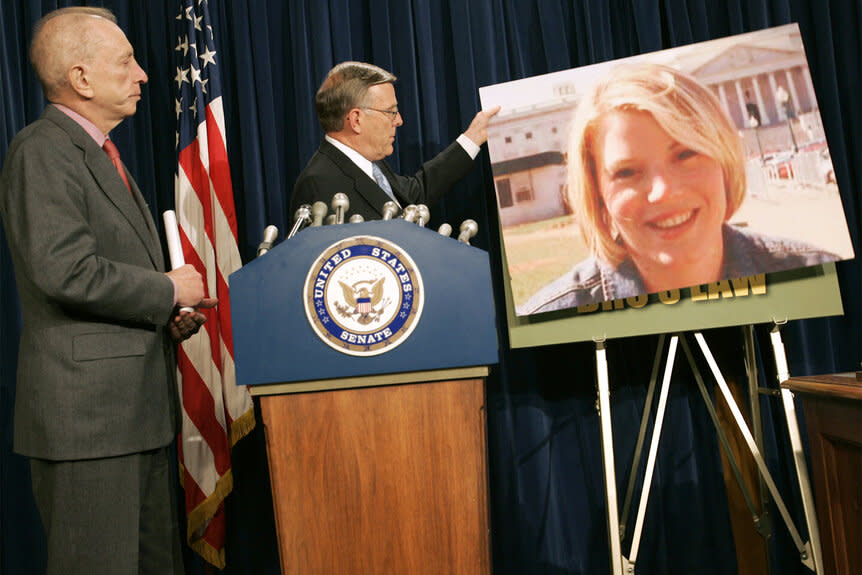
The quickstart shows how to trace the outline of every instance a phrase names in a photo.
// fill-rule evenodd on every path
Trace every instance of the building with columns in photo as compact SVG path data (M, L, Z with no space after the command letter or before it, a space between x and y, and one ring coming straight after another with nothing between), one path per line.
M714 91L745 142L749 164L747 170L751 184L761 188L774 180L789 180L818 185L835 182L813 84L798 29L790 25L772 30L703 44L698 50L671 50L656 60L689 73ZM566 158L569 129L578 98L577 87L574 82L561 79L551 86L549 98L536 104L503 110L489 129L489 148L502 226L507 227L572 214L566 191Z

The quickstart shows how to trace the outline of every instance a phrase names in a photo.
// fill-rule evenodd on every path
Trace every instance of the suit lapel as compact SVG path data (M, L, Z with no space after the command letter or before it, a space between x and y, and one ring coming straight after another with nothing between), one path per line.
M108 156L93 142L92 149L85 150L85 161L94 178L110 201L114 204L126 219L146 248L153 263L159 270L162 265L162 256L154 224L139 189L131 176L127 175L132 190L131 194Z
M390 200L389 196L382 190L375 180L371 178L344 154L325 139L320 146L319 151L331 159L345 175L353 179L355 192L364 198L381 218L383 214L382 208L384 203Z
M102 191L128 222L146 248L150 258L156 269L162 270L164 265L160 244L154 223L139 189L131 176L127 173L128 179L133 191L131 195L107 154L100 148L89 134L67 115L52 106L45 108L44 117L56 123L68 133L73 143L83 151L85 164Z
M127 172L127 177L131 186L133 198L138 208L138 212L147 228L147 233L139 231L138 235L146 245L151 258L158 271L164 271L164 258L158 234L158 231L145 199L143 195L132 176Z

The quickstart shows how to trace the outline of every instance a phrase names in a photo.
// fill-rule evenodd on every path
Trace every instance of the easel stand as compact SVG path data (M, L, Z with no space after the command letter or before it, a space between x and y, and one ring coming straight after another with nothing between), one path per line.
M714 406L689 347L686 334L673 334L669 343L649 447L643 483L634 524L632 542L628 557L622 553L622 542L627 533L629 513L636 479L646 438L665 341L662 333L655 357L622 512L618 512L607 362L604 338L596 341L597 388L607 506L612 575L634 575L637 557L662 428L677 347L681 346L692 369L698 387L757 528L762 534L770 532L765 503L763 513L758 515L726 436L721 428ZM702 334L698 331L693 334L756 464L762 484L773 500L799 553L801 562L816 574L823 575L822 556L811 488L791 390L784 389L780 392L790 438L809 540L805 542L796 528L762 456L762 441L753 332L753 325L745 328L746 367L748 375L754 435L749 428ZM789 378L785 354L779 331L780 324L775 323L770 334L780 383Z

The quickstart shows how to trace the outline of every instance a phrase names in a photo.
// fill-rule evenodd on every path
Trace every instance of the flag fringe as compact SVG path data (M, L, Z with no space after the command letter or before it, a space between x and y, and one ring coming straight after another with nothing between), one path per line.
M190 548L196 552L207 562L220 569L224 569L226 565L225 549L216 549L202 537L195 534L200 529L204 529L207 522L212 519L218 510L219 506L233 489L233 481L232 470L229 469L217 482L213 492L193 509L187 513L187 542ZM253 430L256 424L253 406L232 423L230 430L230 439L231 447ZM181 487L185 490L185 468L182 462L178 462L180 470L179 477Z
M207 522L214 517L220 505L233 488L233 483L232 470L228 470L217 482L215 488L211 494L194 508L187 513L187 538L190 546L194 547L193 542L200 540L198 532L204 530Z
M232 422L230 426L230 446L234 447L237 442L247 435L254 429L256 421L255 422L254 408L252 406L241 416Z
M196 552L206 561L222 571L226 566L225 548L217 550L204 539L199 539L189 543L189 546Z

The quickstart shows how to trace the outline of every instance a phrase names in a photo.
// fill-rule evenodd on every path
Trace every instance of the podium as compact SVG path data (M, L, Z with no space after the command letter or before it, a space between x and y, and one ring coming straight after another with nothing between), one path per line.
M265 432L282 573L320 574L343 573L490 573L484 378L498 357L494 306L487 253L403 220L394 220L309 228L230 275L232 319L237 382L259 399Z
M858 374L848 373L794 377L781 382L782 389L788 389L801 398L807 422L815 500L817 507L823 554L823 572L841 575L857 573L862 562L862 546L858 545L862 537L862 489L862 383Z

